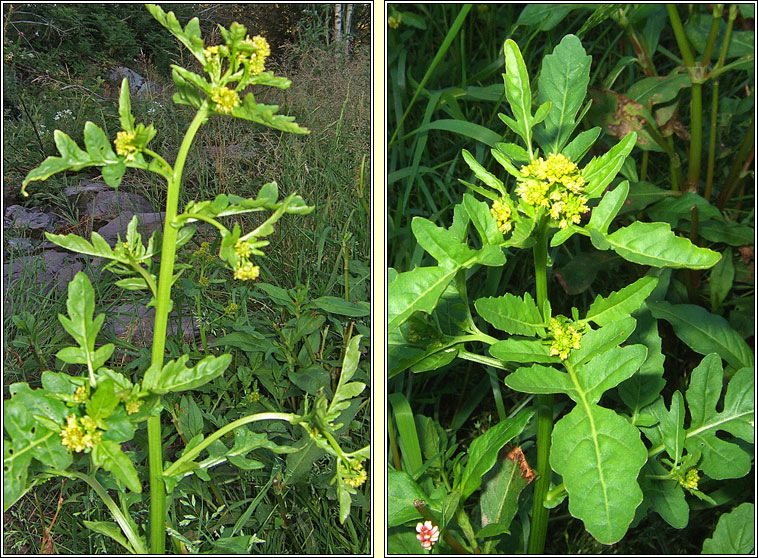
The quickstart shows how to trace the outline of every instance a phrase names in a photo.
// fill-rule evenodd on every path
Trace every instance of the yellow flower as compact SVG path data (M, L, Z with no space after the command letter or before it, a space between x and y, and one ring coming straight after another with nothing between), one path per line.
M235 253L238 257L246 259L250 256L252 252L252 248L248 242L242 241L237 241L235 245Z
M135 161L135 156L138 150L136 146L132 143L135 139L136 136L134 132L119 131L114 142L117 154L125 157L127 161Z
M361 462L353 462L351 465L351 469L354 474L354 476L344 478L345 483L354 488L357 488L364 484L367 479L367 474Z
M239 306L235 303L231 302L224 310L224 315L229 315L234 313L238 310Z
M689 469L684 477L679 477L679 482L682 486L688 490L697 490L700 476L696 468Z
M257 75L264 71L266 58L271 54L270 46L265 38L260 36L254 36L253 38L247 37L242 43L253 47L257 50L249 55L249 60L244 53L238 54L238 60L241 62L249 61L251 75Z
M250 261L244 263L235 269L234 275L235 279L244 280L255 280L259 276L260 270L259 266L254 266Z
M67 418L67 425L61 430L60 435L62 439L62 444L73 451L77 452L88 451L101 440L102 432L97 429L97 424L91 417L87 416L77 419L76 415L71 414Z
M236 107L241 103L237 92L230 89L224 86L220 87L214 87L211 91L211 99L215 104L215 110L219 112L230 114L233 110Z
M510 219L512 211L509 205L502 200L497 200L493 202L490 211L497 224L498 228L502 234L506 234L511 230L512 226Z
M559 356L560 360L565 360L572 349L580 349L581 334L578 329L568 324L566 318L561 317L560 319L555 318L551 318L548 329L553 339L551 346L551 356Z
M73 399L75 402L80 403L87 401L87 390L86 386L79 386L76 390Z
M125 405L126 410L129 415L139 412L142 402L137 399L133 399L135 400L128 401Z
M392 15L388 17L388 24L390 28L396 29L398 28L402 21L402 15L398 13L396 15Z

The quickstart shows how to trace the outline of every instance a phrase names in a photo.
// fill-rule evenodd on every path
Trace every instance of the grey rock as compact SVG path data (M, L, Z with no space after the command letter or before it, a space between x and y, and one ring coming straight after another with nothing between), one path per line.
M104 221L113 220L121 214L126 211L133 213L153 212L153 208L149 201L142 196L138 194L117 191L110 189L107 191L99 192L94 199L91 205L87 206L87 212L90 218L95 221Z
M78 255L50 250L46 250L40 255L20 257L12 259L3 265L3 278L6 290L10 284L25 278L34 278L34 284L30 285L34 292L40 292L49 293L52 287L65 289L68 283L83 267Z
M4 218L4 228L11 228L23 230L42 231L52 232L58 222L62 222L60 218L52 214L44 212L38 208L25 208L19 205L12 205L6 208Z
M77 184L68 187L64 190L66 197L73 197L90 196L91 199L98 193L113 189L103 182L99 182L86 180L82 180Z
M106 319L104 330L119 338L138 345L147 346L152 342L155 311L153 307L148 308L133 304L125 304L115 307L106 313ZM168 336L176 336L181 331L185 339L190 340L199 334L199 325L196 319L192 318L187 312L183 313L180 326L177 312L172 312L169 316L167 331Z
M34 249L35 245L30 239L21 237L17 237L15 238L6 238L5 242L7 247L12 250L16 252L30 252Z
M120 84L123 78L127 78L129 84L130 94L137 96L144 96L150 93L155 94L160 93L161 89L156 83L149 80L133 70L123 66L119 66L110 71L108 75L109 79Z
M137 215L138 223L138 230L141 235L145 246L151 234L157 230L162 230L165 212L147 212L137 213L130 211L124 211L117 217L96 231L112 246L116 245L118 235L123 240L126 235L127 228L133 216Z

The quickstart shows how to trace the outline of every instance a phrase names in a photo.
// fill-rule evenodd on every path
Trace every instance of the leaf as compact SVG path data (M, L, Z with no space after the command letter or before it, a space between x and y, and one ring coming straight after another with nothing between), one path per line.
M350 340L346 348L339 380L333 398L328 407L326 416L327 420L330 424L338 417L339 413L348 407L350 399L358 396L366 386L363 382L350 382L357 369L360 356L359 346L362 336L358 334ZM343 425L333 425L334 428L338 428Z
M634 415L639 415L642 408L654 401L658 396L665 385L663 377L665 358L661 350L662 346L662 341L658 331L658 323L645 305L644 310L637 313L636 318L637 322L635 331L629 338L630 344L636 343L645 345L648 350L647 358L636 374L622 383L618 388L618 393L621 399L632 411Z
M502 450L495 466L483 477L481 495L479 501L482 529L476 534L477 538L497 535L507 532L518 509L518 499L520 494L534 477L521 449L517 446L510 451Z
M711 269L709 284L709 290L711 305L711 309L714 311L719 308L731 289L734 281L735 271L731 248L727 248L722 252L720 261Z
M754 504L745 501L731 511L720 516L712 537L705 540L703 544L702 554L724 555L743 554L753 554L755 549L754 531L755 517Z
M718 208L712 205L702 197L692 192L685 192L681 196L664 198L652 206L648 208L647 213L651 220L665 222L670 224L672 228L677 226L681 220L691 221L691 208L696 207L698 211L699 221L704 222L712 219L723 223L725 220Z
M397 278L388 285L387 333L390 333L402 324L416 311L431 313L434 309L440 297L458 270L457 268L447 269L435 265L435 267L417 267L411 271L398 274Z
M577 164L581 161L597 139L602 131L600 127L595 127L591 129L581 132L563 149L562 153L571 160Z
M116 523L104 521L93 521L83 520L83 524L89 529L93 531L104 535L112 539L125 548L128 552L132 554L136 553L132 546L127 541L123 536L120 528Z
M588 228L593 228L604 234L607 233L609 226L624 204L629 191L629 185L628 181L624 181L614 189L606 193L602 198L597 207L592 210L590 220L587 225Z
M464 500L480 487L484 474L494 466L500 449L511 440L522 432L533 414L532 410L520 412L516 417L503 420L473 440L468 450L468 459L461 475L460 488L462 496Z
M527 148L531 150L531 132L532 124L531 101L531 92L529 78L523 58L517 44L509 39L504 42L504 50L506 71L504 78L506 96L516 120L513 129L524 141Z
M670 472L657 461L652 458L643 468L640 477L640 483L644 496L643 504L638 509L638 514L643 506L647 505L673 527L679 529L686 527L689 521L689 508L683 489L677 480L664 478L650 479L649 475L664 477Z
M116 156L104 131L92 122L86 121L84 129L84 138L86 150L92 160L104 163L116 164L120 162L119 158Z
M557 422L553 430L550 460L553 470L562 476L564 484L569 496L569 513L583 521L588 532L602 544L612 544L622 539L634 517L635 510L642 500L643 494L637 483L638 473L647 460L647 449L640 439L639 431L626 420L612 411L596 405L577 405L572 411Z
M676 73L676 72L664 77L650 77L644 78L633 83L625 93L627 97L644 106L648 106L648 102L655 104L665 103L674 99L678 94L680 90L691 85L691 81L689 76L686 72Z
M510 338L492 344L489 349L490 354L496 358L507 362L528 363L560 363L560 358L550 355L550 347L540 340Z
M484 244L499 245L503 242L503 234L500 232L487 204L476 199L473 195L466 193L463 197L464 206L474 225Z
M92 448L91 457L93 464L97 467L101 467L111 472L132 491L137 493L141 493L142 489L137 472L131 460L122 452L120 444L112 441L102 440Z
M633 132L628 134L618 143L606 153L598 158L594 158L582 169L582 175L586 182L585 191L588 198L599 197L605 188L615 177L635 144L636 138L636 134Z
M680 463L683 453L686 432L684 428L685 412L684 398L678 390L672 394L670 410L667 410L662 395L655 402L644 409L644 413L655 418L657 422L653 427L640 427L646 437L655 445L662 444L671 460L675 463Z
M476 160L466 149L462 149L462 154L463 158L477 178L483 182L488 186L496 190L503 195L506 193L502 182L480 164Z
M110 416L118 405L120 400L116 395L113 381L110 379L99 383L95 392L86 403L87 414L93 419L97 421L103 420Z
M232 115L238 118L251 121L272 128L284 131L289 133L304 134L311 133L308 129L300 127L294 120L294 117L275 114L278 109L277 105L267 105L256 103L252 93L248 93L244 98L243 102L233 110Z
M747 367L753 368L754 362L754 356L750 348L740 334L733 330L727 321L722 317L712 314L700 306L685 304L672 305L665 302L648 303L648 305L654 316L659 319L664 319L672 325L677 336L695 352L705 355L713 352L717 353L727 362L736 368Z
M412 231L417 240L419 245L437 260L441 266L447 267L456 266L470 266L469 262L475 258L475 251L457 240L453 232L448 229L440 228L427 219L420 217L414 217L411 224Z
M628 316L638 309L656 286L658 282L658 278L654 276L646 276L625 287L619 291L611 293L606 300L602 295L598 295L587 312L586 319L595 323L600 327Z
M623 343L632 333L635 329L636 323L634 318L630 317L626 317L610 323L596 330L592 330L587 332L582 336L579 349L571 350L566 362L572 366L580 366L596 355L604 352Z
M609 235L604 235L605 240L610 244L610 248L628 261L639 264L660 267L686 268L693 269L708 269L718 262L720 255L716 252L693 245L688 239L676 236L671 230L668 224L662 223L648 223L636 221L630 225L619 229Z
M205 61L203 53L204 44L202 39L198 17L192 18L183 30L173 11L166 13L158 6L154 4L145 4L146 8L156 20L189 49L202 65Z
M387 472L387 527L393 527L422 518L421 514L413 504L416 499L426 501L427 496L415 481L405 471L399 471L391 470Z
M533 336L539 334L544 336L545 328L545 322L533 298L529 293L525 293L523 298L507 293L500 297L481 298L475 301L475 307L480 317L498 329L514 335L520 335Z
M173 391L178 392L196 388L205 384L223 373L231 362L231 355L225 354L219 357L210 355L204 358L191 368L185 366L190 355L183 355L175 360L171 360L162 367L154 364L146 372L143 381L143 388L157 394L163 394Z
M352 317L362 317L369 316L371 312L371 308L369 303L364 301L347 301L342 298L330 296L322 296L311 301L310 304L330 314L334 314Z
M134 130L134 118L132 114L131 107L130 95L127 78L123 78L120 91L119 100L119 114L121 127L124 131L131 132Z
M753 367L740 369L733 376L727 387L722 412L716 411L723 387L723 367L717 354L710 354L703 359L698 367L693 370L686 397L691 419L687 432L685 446L690 453L702 452L702 459L699 466L705 474L714 479L739 478L748 474L751 468L751 455L736 443L724 440L717 436L717 431L725 431L747 442L752 442L754 437L754 384Z
M550 54L544 57L538 82L540 102L551 102L551 106L544 123L547 142L542 143L544 153L561 153L576 126L575 119L585 97L589 81L591 57L587 55L579 39L573 35L566 35Z
M45 233L47 239L54 244L75 252L115 260L124 263L128 262L119 258L112 250L103 237L96 232L92 232L92 244L83 238L75 234L59 235L49 233Z

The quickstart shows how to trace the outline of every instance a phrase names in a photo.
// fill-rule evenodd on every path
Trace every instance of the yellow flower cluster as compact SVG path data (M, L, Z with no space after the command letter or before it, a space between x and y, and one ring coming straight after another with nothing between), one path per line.
M136 136L135 132L119 131L114 142L117 154L125 157L127 161L134 161L138 149L133 143Z
M499 231L504 234L508 233L512 228L512 224L510 221L512 211L509 205L503 200L497 200L493 202L490 211L497 224Z
M208 64L215 65L220 65L220 52L219 45L215 45L207 47L202 51L205 57Z
M97 430L97 424L91 417L87 416L78 419L73 413L67 417L67 423L60 433L63 445L76 452L88 451L101 440L102 431Z
M345 483L354 488L357 488L364 484L367 479L367 474L363 466L362 462L354 462L351 464L351 468L355 475L350 477L345 477Z
M141 401L136 398L126 402L125 406L126 410L129 415L137 413L142 405Z
M263 72L265 68L265 60L271 53L270 47L266 39L260 36L255 36L252 38L248 37L241 43L255 47L256 51L250 54L249 58L243 53L238 53L238 60L243 63L247 60L249 60L251 75L255 76Z
M688 490L697 490L698 486L699 479L700 479L697 469L692 468L687 471L684 477L679 476L679 482L682 486Z
M580 349L581 334L578 329L568 324L567 319L560 317L563 319L551 318L548 329L553 339L551 346L551 355L558 356L561 360L565 360L572 349Z
M235 313L239 308L239 307L236 303L232 302L228 306L224 308L224 314L226 315L230 315Z
M388 17L388 24L390 28L396 29L398 28L402 21L402 15L398 13L396 15L392 15Z
M524 166L520 170L522 178L515 192L528 204L535 207L546 207L551 218L556 221L561 229L565 229L571 223L578 224L581 219L581 215L590 209L586 206L587 198L583 194L585 185L585 181L575 164L562 154L550 154L546 161L541 157Z
M236 107L241 103L237 92L224 86L219 87L214 87L211 91L211 99L215 104L215 110L223 113L230 114L233 110Z
M235 279L244 280L254 280L259 276L260 270L259 266L255 266L250 262L249 258L252 252L252 248L246 241L238 241L235 245L235 253L238 258L238 262L234 274Z
M81 403L86 402L88 397L87 390L86 386L82 385L77 388L74 394L73 400L77 403Z

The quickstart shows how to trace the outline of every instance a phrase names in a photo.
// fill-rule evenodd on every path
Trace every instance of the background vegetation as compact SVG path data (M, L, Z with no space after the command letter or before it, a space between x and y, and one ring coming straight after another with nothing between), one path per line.
M201 241L217 249L217 237L197 235L180 257L192 264L175 289L175 300L200 323L211 347L215 340L236 350L231 372L209 385L200 398L177 397L169 402L176 431L164 451L173 452L195 433L263 409L288 411L302 407L304 395L332 389L347 339L361 332L368 347L370 275L370 37L368 5L355 5L349 53L331 37L332 11L329 5L168 4L182 23L198 15L208 45L221 40L215 24L244 23L252 34L265 35L273 49L267 68L293 80L290 90L254 91L259 101L277 105L312 132L306 136L289 135L230 119L217 118L204 127L189 155L180 205L226 193L254 197L260 186L275 179L284 194L296 191L317 210L305 217L281 220L271 240L258 285L237 284L216 258L205 258ZM22 178L48 155L56 155L52 131L58 128L79 141L88 119L114 137L118 127L118 82L109 81L109 71L122 64L159 85L150 95L132 98L134 117L158 129L153 148L172 162L193 112L173 104L170 63L189 64L191 56L139 5L4 4L4 203L39 207L65 219L54 233L71 232L88 237L92 224L63 193L66 186L97 177L87 173L59 175L32 188L29 199L18 195ZM343 526L337 520L337 507L328 464L319 452L309 448L289 456L270 456L262 468L245 471L225 466L214 468L211 484L194 478L175 492L172 512L174 551L195 545L218 552L236 551L212 546L219 534L241 529L265 540L252 549L263 554L369 552L370 481L361 488L364 497ZM86 487L57 481L33 488L5 517L4 553L120 553L112 540L85 530L81 520L107 520L107 514ZM39 292L40 275L31 270L5 290L4 399L11 382L27 382L35 388L44 369L65 370L54 357L65 341L56 316L65 309L65 291ZM354 449L370 443L370 405L368 397L353 409L354 419L343 429L341 442ZM116 340L124 374L133 374L149 363L149 347L128 335ZM157 210L164 204L164 186L151 176L128 172L121 190L143 194ZM110 286L111 277L87 268L97 292L98 311L107 313L127 301ZM302 305L323 295L343 299L353 310L338 306L321 308L305 327ZM197 359L202 341L175 336L166 343L172 359L185 352ZM319 372L304 376L295 372L298 356L314 349ZM30 231L6 231L4 261L30 254L9 248L9 235L30 236ZM368 381L370 356L366 350L358 375ZM251 331L261 334L271 351L250 342ZM146 454L145 440L137 436L135 452Z

